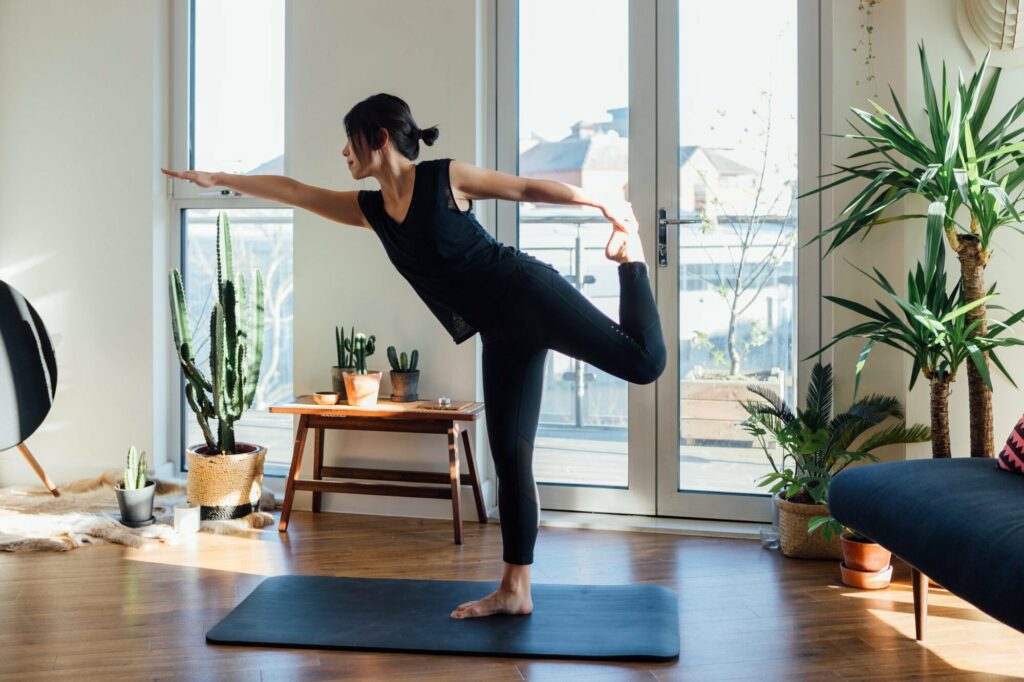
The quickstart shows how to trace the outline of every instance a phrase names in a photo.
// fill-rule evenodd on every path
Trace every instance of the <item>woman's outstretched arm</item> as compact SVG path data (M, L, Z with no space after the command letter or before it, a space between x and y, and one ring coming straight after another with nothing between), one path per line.
M461 161L451 160L449 177L453 190L470 199L503 199L520 202L583 205L598 208L618 228L628 232L636 231L636 220L630 203L626 201L595 197L578 187L559 181L521 177L478 167Z
M306 184L283 175L247 175L189 170L185 171L162 170L167 175L192 182L203 188L221 187L249 195L304 209L339 223L366 228L370 227L358 204L356 191L336 191Z

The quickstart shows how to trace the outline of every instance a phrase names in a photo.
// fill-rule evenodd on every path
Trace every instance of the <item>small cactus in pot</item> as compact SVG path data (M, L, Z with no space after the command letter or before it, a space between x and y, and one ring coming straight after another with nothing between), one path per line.
M114 487L120 511L122 523L130 527L139 527L153 522L153 509L154 503L155 481L147 479L147 469L145 451L139 453L133 445L127 453L123 481Z
M418 400L418 386L419 372L417 368L418 362L418 350L414 349L409 356L404 352L399 353L394 346L389 346L387 350L388 358L392 368L390 374L392 385L391 401L396 402L410 402Z
M362 333L355 333L352 339L345 339L345 345L352 353L354 360L354 367L350 369L344 369L342 373L345 382L346 392L346 399L349 405L375 405L377 401L382 370L368 370L366 364L366 358L375 352L375 336Z
M355 368L352 351L355 334L354 325L351 329L351 336L346 336L344 328L336 325L335 334L337 365L332 367L332 390L340 395L340 400L345 400L347 396L343 373L346 369L350 370Z

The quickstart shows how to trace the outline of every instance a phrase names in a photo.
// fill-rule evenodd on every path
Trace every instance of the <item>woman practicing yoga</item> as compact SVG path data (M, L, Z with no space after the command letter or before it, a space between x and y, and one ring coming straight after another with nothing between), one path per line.
M448 159L413 162L418 156L420 139L431 146L438 137L437 126L420 130L404 100L382 92L356 104L343 120L348 141L343 150L353 179L376 178L380 191L334 191L308 185L284 176L162 170L167 174L206 187L217 186L299 207L338 222L374 230L393 264L458 343L481 333L483 386L489 444L496 469L504 570L498 590L480 599L462 604L450 614L454 619L499 614L531 613L530 572L539 522L539 496L532 470L532 457L541 403L545 361L548 348L579 359L623 380L643 384L654 382L665 369L666 349L634 216L629 202L604 201L562 182L516 177ZM614 225L604 253L616 263L620 287L619 324L604 314L549 264L493 239L471 213L472 201L487 199L593 206Z

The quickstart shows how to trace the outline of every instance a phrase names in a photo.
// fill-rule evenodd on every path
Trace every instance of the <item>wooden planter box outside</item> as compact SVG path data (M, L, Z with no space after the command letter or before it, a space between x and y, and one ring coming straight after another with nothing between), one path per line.
M758 445L756 440L742 428L741 423L748 415L738 402L742 400L759 400L757 395L746 389L748 385L764 386L783 397L785 388L784 373L780 373L765 380L747 379L685 379L680 381L680 436L682 445L710 445L740 447L754 447Z

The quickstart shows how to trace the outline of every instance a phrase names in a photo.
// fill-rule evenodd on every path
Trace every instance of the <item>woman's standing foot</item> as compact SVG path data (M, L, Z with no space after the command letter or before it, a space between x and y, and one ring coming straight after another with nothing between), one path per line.
M533 607L530 591L530 564L522 565L505 563L504 573L499 589L480 599L464 603L451 612L450 617L458 619L487 616L501 613L513 615L526 615L532 613Z

